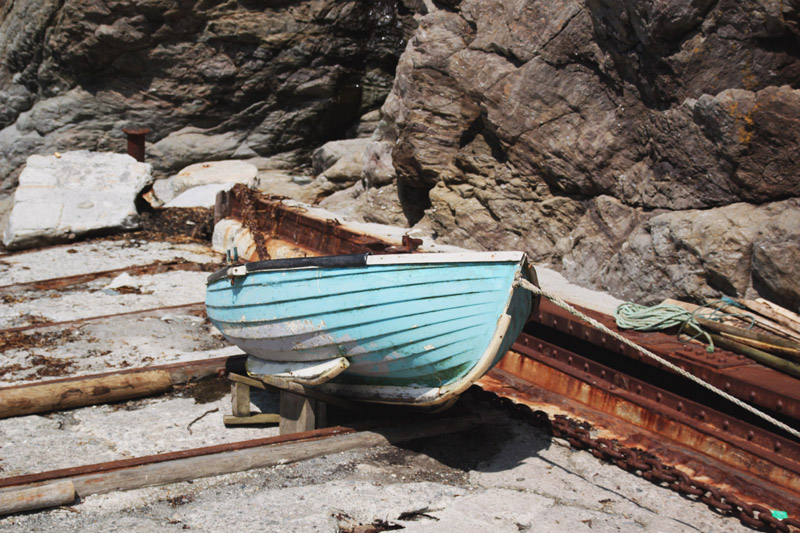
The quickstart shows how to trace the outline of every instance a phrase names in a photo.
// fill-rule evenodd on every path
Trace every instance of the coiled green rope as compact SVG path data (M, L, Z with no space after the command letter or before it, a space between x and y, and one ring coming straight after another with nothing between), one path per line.
M691 312L673 304L662 304L651 307L644 306L630 302L626 302L618 306L614 313L617 326L622 329L632 329L638 331L653 331L667 329L673 327L680 326L678 336L689 326L698 333L694 338L702 334L708 344L707 351L714 352L713 341L708 333L701 328L700 324L696 319L696 312Z

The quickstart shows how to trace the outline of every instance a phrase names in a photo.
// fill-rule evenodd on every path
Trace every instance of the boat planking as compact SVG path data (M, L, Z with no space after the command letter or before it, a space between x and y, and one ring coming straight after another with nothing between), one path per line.
M354 400L424 406L442 405L454 399L487 372L502 358L529 318L534 303L531 294L514 283L521 277L536 283L536 277L523 252L478 252L470 253L362 254L262 261L224 268L209 277L206 302L208 317L225 337L249 354L248 373L299 378L327 393Z

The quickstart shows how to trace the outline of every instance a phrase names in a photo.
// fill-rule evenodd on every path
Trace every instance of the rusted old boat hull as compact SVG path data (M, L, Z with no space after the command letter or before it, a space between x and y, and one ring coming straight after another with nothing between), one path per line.
M282 375L290 380L310 372L308 384L317 385L327 393L356 400L429 406L443 404L455 398L496 364L516 338L530 315L533 295L514 284L521 277L536 282L522 252L473 252L467 253L372 255L368 254L255 262L224 269L210 277L206 299L207 315L226 338L249 354L248 371L252 374Z

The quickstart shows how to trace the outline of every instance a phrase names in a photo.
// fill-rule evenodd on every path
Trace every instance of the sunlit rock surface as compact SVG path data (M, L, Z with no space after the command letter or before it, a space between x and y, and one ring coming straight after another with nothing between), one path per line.
M138 226L138 215L135 203L138 194L153 181L149 164L138 162L129 155L76 151L48 156L31 155L20 178L9 220L3 235L3 244L10 249L31 247L56 242L64 242L92 232L133 229Z

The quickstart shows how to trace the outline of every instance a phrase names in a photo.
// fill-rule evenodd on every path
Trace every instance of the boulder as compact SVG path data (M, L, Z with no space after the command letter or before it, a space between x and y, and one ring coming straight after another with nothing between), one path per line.
M615 289L622 297L652 304L670 298L700 301L718 298L724 295L746 297L765 296L796 310L800 293L800 282L795 274L800 256L800 200L793 199L762 205L740 203L709 210L692 210L636 215L644 221L634 228L613 256L596 268L601 273L595 281L597 286Z
M216 161L193 164L180 171L173 179L173 189L177 195L191 188L211 184L232 184L241 183L251 188L257 183L258 169L253 165L244 161L236 160L228 160L224 161Z
M798 146L800 127L800 90L797 85L797 10L782 4L696 1L641 3L613 0L530 3L499 0L463 0L424 15L397 64L395 82L383 106L381 119L366 155L362 174L366 192L352 199L365 219L376 213L369 192L393 186L408 224L422 224L434 231L440 242L479 249L522 248L537 263L561 269L568 279L644 303L670 297L698 300L724 295L765 295L795 309L800 268L797 230L790 231L791 199L800 197Z
M165 204L163 207L168 208L212 207L214 207L216 201L216 197L219 192L229 190L236 184L232 182L228 183L213 183L190 188L186 190Z
M82 151L75 151L47 156L34 155L29 157L20 178L14 197L14 204L3 237L3 242L8 249L26 248L49 243L67 241L90 232L132 229L138 227L138 217L135 202L138 194L153 181L150 165L138 162L128 155Z
M363 155L366 148L372 142L368 139L362 138L329 141L313 152L312 160L312 170L315 175L325 172L342 159L353 161L363 161Z

